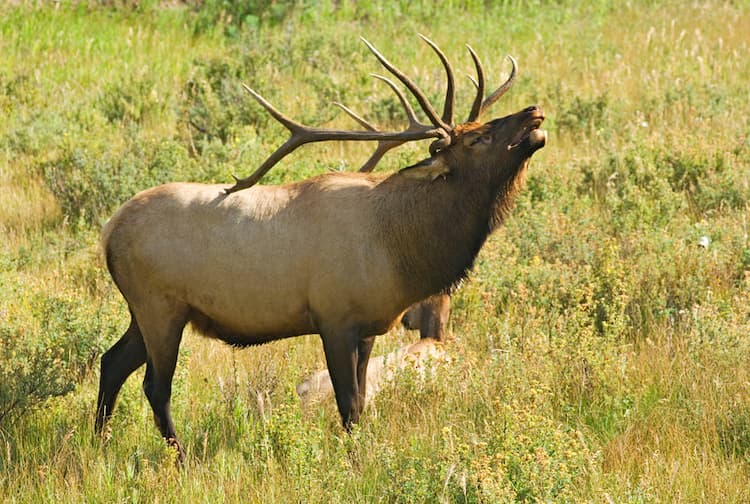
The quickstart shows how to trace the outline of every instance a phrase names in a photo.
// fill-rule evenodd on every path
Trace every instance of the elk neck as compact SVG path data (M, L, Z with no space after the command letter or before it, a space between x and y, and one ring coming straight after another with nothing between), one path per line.
M467 276L479 251L490 233L501 224L513 205L513 200L521 185L527 162L523 161L515 170L501 170L479 167L455 170L446 177L432 181L406 179L396 174L383 181L379 187L382 191L377 210L381 238L386 245L403 280L403 292L408 292L409 301L417 301L436 293L448 292Z

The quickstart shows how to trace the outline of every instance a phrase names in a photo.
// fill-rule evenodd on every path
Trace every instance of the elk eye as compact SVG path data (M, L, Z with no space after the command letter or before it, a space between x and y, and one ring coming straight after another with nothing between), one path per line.
M470 145L471 146L473 146L480 143L482 144L486 144L490 143L491 140L489 136L485 135L481 135L471 140Z

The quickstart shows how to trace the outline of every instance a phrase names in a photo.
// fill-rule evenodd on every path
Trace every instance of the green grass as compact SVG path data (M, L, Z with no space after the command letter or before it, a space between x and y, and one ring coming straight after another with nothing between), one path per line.
M344 502L750 502L750 247L748 236L750 181L750 124L748 113L750 6L745 2L499 2L487 8L484 2L239 2L208 0L204 2L98 2L0 6L0 307L0 493L12 502ZM496 117L537 102L547 113L548 145L534 157L527 185L510 219L483 249L472 276L455 295L448 352L451 361L426 382L407 372L383 388L351 436L341 432L333 401L300 409L293 387L325 363L317 336L309 336L240 351L187 334L174 383L173 412L188 458L181 472L156 431L137 373L126 383L107 437L92 434L99 358L127 326L127 311L97 252L98 229L111 213L138 190L170 180L229 181L231 173L248 174L287 136L238 86L245 81L288 114L308 124L354 127L330 102L341 101L381 125L402 125L395 98L367 74L382 71L357 37L365 36L440 103L444 73L416 32L430 35L447 52L459 73L458 107L466 112L474 92L462 73L474 73L463 44L470 43L484 59L491 84L501 83L507 71L506 53L518 59L520 74L511 92L494 107ZM298 179L330 169L353 170L369 155L369 146L309 145L285 159L266 178L267 183ZM426 156L421 143L389 154L378 170L393 170ZM379 338L374 352L383 353L417 337L400 329Z

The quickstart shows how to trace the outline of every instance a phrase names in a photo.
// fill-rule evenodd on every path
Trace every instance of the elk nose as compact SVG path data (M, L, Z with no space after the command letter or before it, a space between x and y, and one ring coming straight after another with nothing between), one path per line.
M526 117L530 117L537 121L539 119L544 120L544 113L540 107L536 105L533 105L526 108L523 112Z

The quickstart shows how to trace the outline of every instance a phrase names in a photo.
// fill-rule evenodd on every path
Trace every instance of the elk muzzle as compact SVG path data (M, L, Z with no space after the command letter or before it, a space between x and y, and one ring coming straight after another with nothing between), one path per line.
M541 108L537 106L531 106L520 112L525 116L522 120L518 133L512 139L507 149L511 150L520 146L530 153L532 153L541 148L546 144L546 131L539 129L545 118L544 114Z

